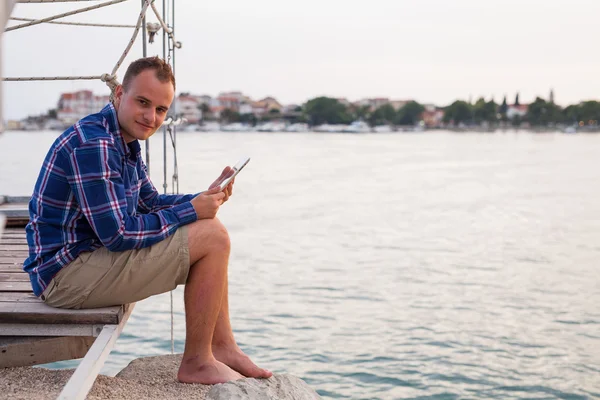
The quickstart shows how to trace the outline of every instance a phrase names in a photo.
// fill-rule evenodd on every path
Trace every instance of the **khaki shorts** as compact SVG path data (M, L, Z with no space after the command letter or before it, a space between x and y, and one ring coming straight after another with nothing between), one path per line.
M174 234L151 247L120 252L110 252L104 247L92 252L84 252L71 263L64 267L56 274L42 294L41 299L47 304L54 307L76 309L105 307L135 302L157 294L167 292L186 282L190 266L188 239L188 230L186 226L176 230Z

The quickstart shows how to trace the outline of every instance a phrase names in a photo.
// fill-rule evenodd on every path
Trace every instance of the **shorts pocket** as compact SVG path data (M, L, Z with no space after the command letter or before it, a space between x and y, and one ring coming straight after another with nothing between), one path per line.
M51 306L59 308L79 309L93 288L95 282L100 279L97 275L104 275L105 271L99 270L95 268L91 268L85 264L92 253L87 251L71 263L61 269L52 280L49 286L43 294L45 303Z

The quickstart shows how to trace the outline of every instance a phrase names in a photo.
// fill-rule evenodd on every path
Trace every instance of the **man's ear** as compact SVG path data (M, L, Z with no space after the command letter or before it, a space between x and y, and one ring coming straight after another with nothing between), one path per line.
M124 92L123 87L122 85L118 85L115 89L114 100L114 107L118 109Z

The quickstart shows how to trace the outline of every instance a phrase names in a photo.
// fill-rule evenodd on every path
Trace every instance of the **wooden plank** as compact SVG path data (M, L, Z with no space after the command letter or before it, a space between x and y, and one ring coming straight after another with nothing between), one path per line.
M61 392L58 399L63 400L84 400L92 387L94 382L116 341L123 329L136 303L125 305L125 312L121 321L118 325L109 325L104 328Z
M26 232L24 228L17 229L13 228L5 227L5 231L4 232L0 237L2 240L7 239L22 240L26 240Z
M12 272L4 273L0 273L0 282L30 282L29 275L29 274L22 272L18 271L14 271Z
M7 228L3 235L2 234L2 239L26 239L26 237L25 230L8 230L11 228Z
M26 218L29 219L29 211L27 207L22 205L16 204L12 204L8 205L0 205L0 212L7 217L7 221L12 217Z
M13 282L30 282L29 275L29 274L16 270L11 270L13 271L5 272L0 272L0 282L12 283Z
M13 203L21 204L25 205L29 203L31 197L27 196L11 196L4 195L0 196L0 205L5 204L15 204Z
M97 336L101 331L104 324L35 324L11 323L0 323L0 331L3 335L12 336L93 336Z
M29 249L27 243L11 244L10 244L3 241L0 244L0 251L28 251Z
M10 250L2 251L0 247L0 257L4 258L5 259L11 258L12 259L22 259L23 261L29 257L28 251L22 250L24 251L20 251Z
M14 263L21 262L21 263L27 258L23 258L21 255L17 257L9 256L8 254L1 252L0 253L0 261L2 261L4 263Z
M12 340L0 337L0 368L10 367L27 366L80 358L84 357L94 342L94 337L76 337L38 337L16 338Z
M1 240L0 238L0 245L1 247L10 246L27 246L28 249L29 247L26 240L22 240L14 238L10 238L6 239L2 238Z
M25 236L21 237L16 235L6 234L1 237L0 238L0 245L1 245L6 242L11 241L15 241L18 243L27 243L26 237Z
M20 227L24 228L28 223L29 222L29 218L19 217L12 216L7 218L6 226L9 227Z
M83 309L79 310L63 309L51 307L43 303L23 302L10 303L6 302L0 302L0 323L63 324L117 324L121 319L123 312L123 308L119 306L91 309Z
M25 273L22 268L22 264L1 264L0 262L0 273L4 273L21 272Z
M0 302L42 302L42 300L37 297L32 293L18 292L0 292Z
M13 228L6 227L4 232L0 237L0 243L5 240L13 240L26 243L27 238L25 229L23 228L12 230Z
M4 268L10 268L14 267L18 268L22 268L23 262L18 262L7 260L0 259L0 266L2 266Z
M0 282L0 292L32 292L32 287L30 282Z

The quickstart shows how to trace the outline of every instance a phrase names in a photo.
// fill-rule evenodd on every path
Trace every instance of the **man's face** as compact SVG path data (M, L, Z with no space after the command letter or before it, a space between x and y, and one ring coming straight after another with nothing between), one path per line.
M152 136L162 124L174 97L174 89L171 82L160 82L156 76L156 70L149 69L142 72L131 81L128 90L124 91L122 86L117 87L115 93L115 106L122 135L127 143L137 139L145 140Z

